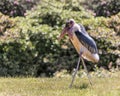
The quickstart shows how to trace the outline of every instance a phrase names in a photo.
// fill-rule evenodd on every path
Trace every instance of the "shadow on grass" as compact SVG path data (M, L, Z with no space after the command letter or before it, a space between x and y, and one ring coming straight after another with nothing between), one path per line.
M87 83L83 83L83 84L79 86L75 85L74 88L79 89L87 89L88 88L88 84Z

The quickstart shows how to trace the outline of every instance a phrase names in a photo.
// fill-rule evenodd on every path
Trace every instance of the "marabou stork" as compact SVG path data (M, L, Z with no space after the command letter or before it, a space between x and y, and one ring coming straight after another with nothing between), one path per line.
M84 62L84 59L89 60L87 61L97 62L99 61L99 57L97 47L95 42L89 35L86 31L84 27L80 24L77 24L74 19L71 19L67 21L65 26L62 32L59 37L59 40L61 40L65 34L69 34L68 35L70 39L70 40L75 48L78 54L79 54L79 58L75 72L73 75L72 81L69 87L73 87L72 86L74 79L79 67L80 59L82 60L83 65L88 77L90 83L92 86L92 83L90 79L90 76L89 76L87 68Z

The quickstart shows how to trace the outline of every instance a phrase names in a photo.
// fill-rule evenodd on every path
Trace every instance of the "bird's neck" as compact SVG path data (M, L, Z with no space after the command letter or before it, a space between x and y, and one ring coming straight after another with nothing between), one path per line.
M78 24L76 22L72 27L71 29L73 33L74 32L80 30L80 28Z

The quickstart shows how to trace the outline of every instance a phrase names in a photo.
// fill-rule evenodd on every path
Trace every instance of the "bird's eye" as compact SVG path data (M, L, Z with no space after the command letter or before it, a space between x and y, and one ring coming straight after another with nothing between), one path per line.
M74 21L70 21L70 24L74 23L72 22Z

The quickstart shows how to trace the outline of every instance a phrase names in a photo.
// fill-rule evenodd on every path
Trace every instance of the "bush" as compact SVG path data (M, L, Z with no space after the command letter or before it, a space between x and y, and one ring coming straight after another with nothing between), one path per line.
M91 10L89 11L91 12L96 16L100 16L109 17L116 14L120 12L120 1L118 0L91 0L87 1L89 0L83 0L85 1L81 1L80 4L84 6L83 7L87 9L87 10Z
M101 2L100 5L99 4L95 11L97 17L98 16L103 16L108 17L116 14L120 12L120 1L118 0L112 0L108 2L104 1Z
M33 0L35 1L31 0L18 0L20 1L16 0L1 0L0 3L0 12L1 12L6 15L8 15L12 17L21 16L25 16L26 10L30 10L34 5L36 5L39 0Z
M7 39L0 39L0 53L1 51L0 58L0 67L1 65L0 74L2 76L18 76L22 75L26 76L30 75L31 76L53 76L53 75L56 71L60 71L62 69L67 69L69 73L70 72L76 67L78 55L75 50L74 48L68 40L68 38L64 39L60 42L58 42L58 37L66 20L67 19L72 17L78 22L84 25L88 32L95 40L97 44L99 51L100 57L100 61L98 65L99 67L104 66L108 68L108 66L112 61L113 66L116 66L116 60L119 59L119 41L120 43L119 38L116 32L115 31L115 26L119 26L119 14L115 15L118 19L113 20L113 17L109 18L99 17L94 18L92 15L87 12L86 12L82 7L80 11L71 10L65 9L68 5L64 5L59 0L58 2L54 0L50 2L55 5L53 6L48 6L50 4L41 2L34 10L28 11L26 17L21 17L11 18L7 17L9 22L11 22L15 26L10 26L11 27L3 31L3 36L0 37L5 38ZM91 70L92 69L94 64L86 61L87 65L92 65L92 68L88 68ZM58 4L62 11L60 11L55 7L54 6L58 6ZM5 33L9 33L11 35L5 35ZM3 23L2 23L3 25L7 23ZM8 26L9 24L11 25L11 23L8 23ZM1 17L4 16L3 14ZM73 5L76 6L78 5Z
M8 32L6 32L8 30L14 26L15 26L14 20L10 19L9 18L8 16L4 16L4 15L0 13L0 35L4 36L2 35L8 35L10 33ZM8 34L5 34L5 32L8 33Z

